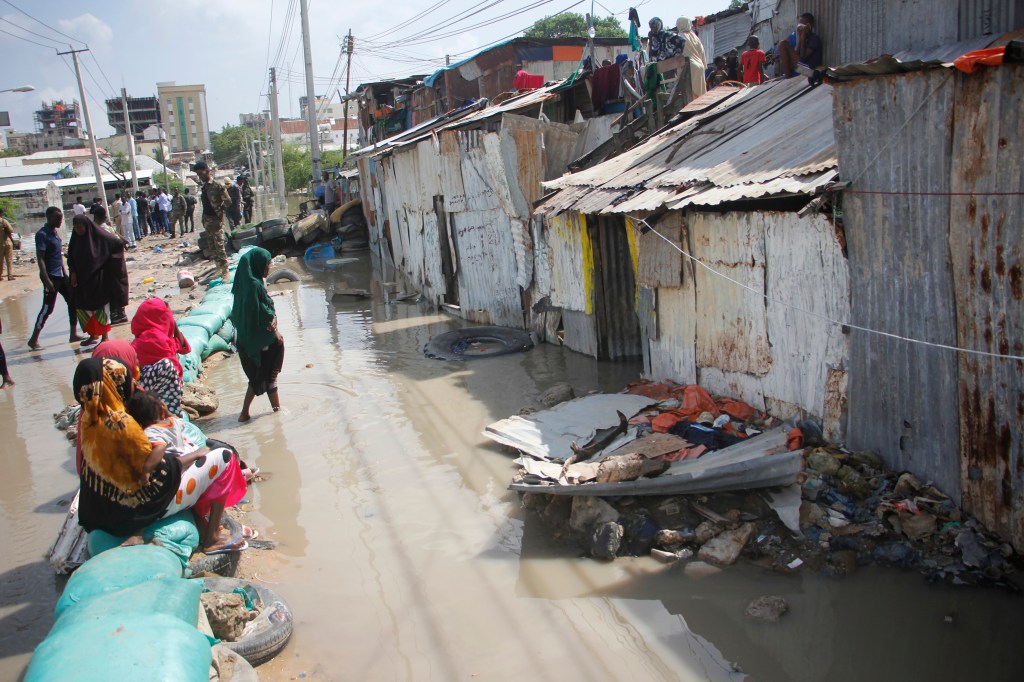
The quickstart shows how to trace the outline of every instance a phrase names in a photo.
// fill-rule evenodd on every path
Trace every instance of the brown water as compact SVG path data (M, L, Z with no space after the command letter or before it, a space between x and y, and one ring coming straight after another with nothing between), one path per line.
M784 577L744 565L699 580L641 557L600 564L557 542L505 489L513 470L512 456L479 435L487 423L516 412L553 384L567 380L581 393L594 389L616 390L637 376L638 366L602 364L552 346L478 362L448 363L424 359L420 349L430 336L456 325L450 318L406 304L385 304L377 286L373 301L329 298L330 279L352 288L372 288L366 264L339 275L277 287L276 303L287 348L281 392L285 410L273 415L265 401L255 403L253 421L241 427L235 421L245 382L236 358L215 366L209 380L220 394L221 410L203 428L239 446L248 460L274 476L252 489L253 522L280 545L276 552L250 552L247 567L285 598L296 614L295 636L281 656L260 669L262 679L377 680L533 679L556 680L1020 680L1024 618L1020 599L995 592L928 586L917 575L888 570L863 570L841 581L810 575ZM49 416L72 399L68 385L78 354L65 344L67 322L54 314L42 339L47 349L33 358L19 349L41 296L37 293L0 305L7 352L18 387L0 395L0 679L15 679L50 626L59 585L42 558L63 518L63 501L75 487L69 449ZM782 594L792 608L780 623L767 626L744 619L743 610L752 597Z

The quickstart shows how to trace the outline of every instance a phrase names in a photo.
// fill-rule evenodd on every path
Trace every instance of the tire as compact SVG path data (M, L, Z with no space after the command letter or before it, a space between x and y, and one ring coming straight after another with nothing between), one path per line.
M285 220L282 224L276 224L268 227L265 223L261 233L261 238L263 242L265 242L286 237L290 234L290 227Z
M258 236L258 230L255 228L248 228L250 229L239 230L231 234L232 239L246 239L253 238Z
M212 647L213 662L220 674L220 682L259 682L259 676L251 664L235 652L222 644L217 644Z
M258 245L260 241L258 236L254 234L252 237L233 237L231 242L235 250L239 252L243 247L251 245Z
M240 552L230 552L221 554L209 555L201 553L194 554L187 565L193 575L201 573L213 573L226 577L233 577L237 571L240 556ZM232 544L242 538L243 532L242 525L230 515L224 514L222 518L222 526L229 532Z
M205 578L205 587L212 591L229 593L238 588L252 588L258 596L260 615L245 628L252 631L240 640L235 642L222 642L220 643L240 655L253 666L257 666L271 659L284 648L293 633L293 616L287 604L273 591L262 585L234 578Z
M431 338L424 347L424 352L427 357L442 360L470 360L497 356L526 351L534 346L531 335L526 331L496 326L482 326L465 328L442 333Z
M263 221L261 224L261 228L265 230L272 227L281 226L288 226L288 221L284 218L273 218Z
M300 280L299 275L290 269L284 268L271 273L266 279L266 284L274 284L283 280L296 282Z

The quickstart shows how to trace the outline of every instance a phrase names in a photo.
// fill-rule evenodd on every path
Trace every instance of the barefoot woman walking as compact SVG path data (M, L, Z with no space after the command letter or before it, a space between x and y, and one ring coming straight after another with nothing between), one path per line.
M242 423L250 419L249 409L255 397L266 393L275 412L280 409L277 380L282 367L284 354L284 342L278 330L274 304L267 291L263 280L269 273L271 254L262 248L254 248L241 257L236 271L232 288L234 299L231 319L236 329L236 342L242 367L249 382L239 419Z

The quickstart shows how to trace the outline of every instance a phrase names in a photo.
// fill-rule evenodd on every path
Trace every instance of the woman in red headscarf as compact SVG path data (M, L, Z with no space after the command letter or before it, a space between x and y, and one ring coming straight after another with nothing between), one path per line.
M190 344L178 329L171 311L164 299L150 298L140 305L131 322L131 330L135 338L132 343L137 355L140 366L140 384L161 397L171 414L182 417L181 404L183 370L177 355L191 353Z

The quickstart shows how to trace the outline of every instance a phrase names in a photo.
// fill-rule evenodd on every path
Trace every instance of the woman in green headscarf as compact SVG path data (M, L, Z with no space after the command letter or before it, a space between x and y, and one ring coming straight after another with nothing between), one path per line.
M231 318L236 330L236 342L242 366L249 382L242 409L238 421L245 422L250 419L249 409L255 397L266 393L275 412L280 410L277 379L282 367L284 354L284 342L278 330L274 304L267 291L264 281L270 270L271 254L262 248L253 248L241 257L234 278L232 289L234 300Z

